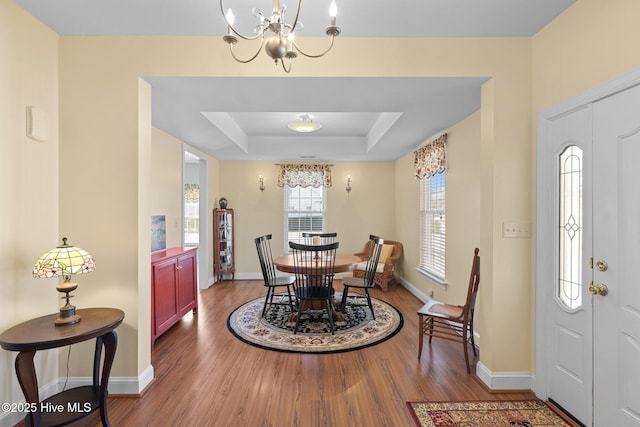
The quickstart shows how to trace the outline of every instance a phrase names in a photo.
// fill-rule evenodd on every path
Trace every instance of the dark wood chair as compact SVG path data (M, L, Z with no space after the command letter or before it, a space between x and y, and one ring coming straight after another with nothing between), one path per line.
M295 275L276 275L276 269L273 260L270 242L273 235L269 234L254 239L256 247L264 281L264 286L267 287L267 293L261 316L264 316L268 307L273 304L280 305L288 305L293 313L294 311L294 303L292 289L295 279ZM276 294L276 288L286 288L286 294ZM278 297L278 301L274 303L274 297Z
M344 288L341 301L340 308L343 313L346 308L348 297L354 301L349 305L356 306L368 306L371 312L373 318L375 321L375 315L369 292L369 289L375 287L375 278L379 260L384 240L376 236L371 235L370 238L372 242L369 246L369 253L367 258L363 277L344 277L343 282ZM355 293L348 295L350 288L361 289L363 293ZM366 300L366 304L360 303L357 300L364 297Z
M337 232L318 233L312 232L303 232L302 235L305 244L310 245L314 244L314 236L316 243L322 245L335 242L337 238Z
M294 261L295 283L294 291L298 305L298 310L294 334L298 332L301 317L312 312L326 311L332 334L334 333L333 312L333 279L336 254L339 242L322 245L306 245L293 242L289 242Z
M477 356L473 333L475 304L480 281L480 264L479 249L475 247L465 306L445 304L434 300L429 301L418 311L419 321L419 345L418 358L421 357L424 335L429 336L429 341L431 345L432 338L436 337L461 342L464 349L464 355L468 373L471 373L468 352L468 343L472 346L474 356Z

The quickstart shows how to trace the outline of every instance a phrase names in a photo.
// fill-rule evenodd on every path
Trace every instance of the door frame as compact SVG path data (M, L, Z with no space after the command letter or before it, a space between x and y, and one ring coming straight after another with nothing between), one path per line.
M548 301L550 301L549 276L554 274L554 270L547 267L555 264L555 255L557 251L554 246L556 232L554 214L549 212L549 207L556 205L550 200L551 194L541 186L541 178L556 173L554 168L555 162L548 161L544 162L539 161L547 155L547 146L549 139L547 122L556 116L567 113L586 106L601 99L625 90L640 83L640 68L614 78L569 99L541 111L537 115L536 189L536 246L535 250L536 258L535 266L536 306L535 314L536 338L535 354L536 360L536 374L533 378L532 389L538 397L544 400L548 398L549 375L546 344L548 340L547 334L551 331L548 321Z
M185 158L187 152L199 158L198 179L200 200L199 201L199 215L200 219L199 232L199 242L197 254L197 258L198 262L197 267L198 289L206 289L213 283L213 279L209 276L210 252L212 245L210 238L212 234L212 218L209 213L209 191L208 184L209 168L207 155L193 147L183 143L182 148L182 164L184 169ZM182 172L182 186L183 190L182 209L182 221L181 240L184 246L184 170Z

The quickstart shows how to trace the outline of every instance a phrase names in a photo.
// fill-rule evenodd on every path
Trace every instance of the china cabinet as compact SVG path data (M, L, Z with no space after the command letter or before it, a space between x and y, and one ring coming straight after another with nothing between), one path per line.
M230 275L233 281L235 271L234 267L235 263L234 250L234 213L233 209L219 209L215 208L213 212L213 237L214 245L213 249L214 259L214 274L218 280L223 280L226 275Z

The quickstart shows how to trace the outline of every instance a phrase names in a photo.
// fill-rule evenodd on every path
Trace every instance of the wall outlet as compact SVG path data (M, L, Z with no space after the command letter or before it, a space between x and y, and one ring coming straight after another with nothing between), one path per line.
M508 222L503 222L503 238L531 238L531 227L530 223Z

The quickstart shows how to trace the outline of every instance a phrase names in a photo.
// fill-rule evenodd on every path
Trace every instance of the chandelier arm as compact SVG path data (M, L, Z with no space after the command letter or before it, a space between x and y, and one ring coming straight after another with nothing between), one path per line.
M299 13L301 8L301 4L302 0L298 0L298 4L296 13L295 18L291 27L291 32L295 31L295 28L297 24L299 16Z
M290 72L292 68L292 62L291 58L288 58L288 64L289 62L288 69L284 62L284 58L280 60L281 63L283 68L286 73L290 73Z
M323 56L330 51L333 46L335 37L331 35L330 45L328 47L324 52L315 55L306 53L302 50L300 48L298 44L294 41L293 40L293 44L297 51L303 55L303 56L311 58L319 58Z
M261 50L263 46L264 42L264 38L262 38L261 41L260 45L256 52L253 56L248 59L244 60L237 57L234 52L233 47L233 43L229 44L230 50L230 52L232 56L237 62L242 63L248 63L252 61L257 57Z
M264 37L265 25L260 23L261 31L254 36L247 36L243 34L236 30L234 26L230 24L224 11L223 0L220 0L220 7L223 18L226 24L231 31L236 35L245 40L249 40L249 41L258 39L260 37Z

